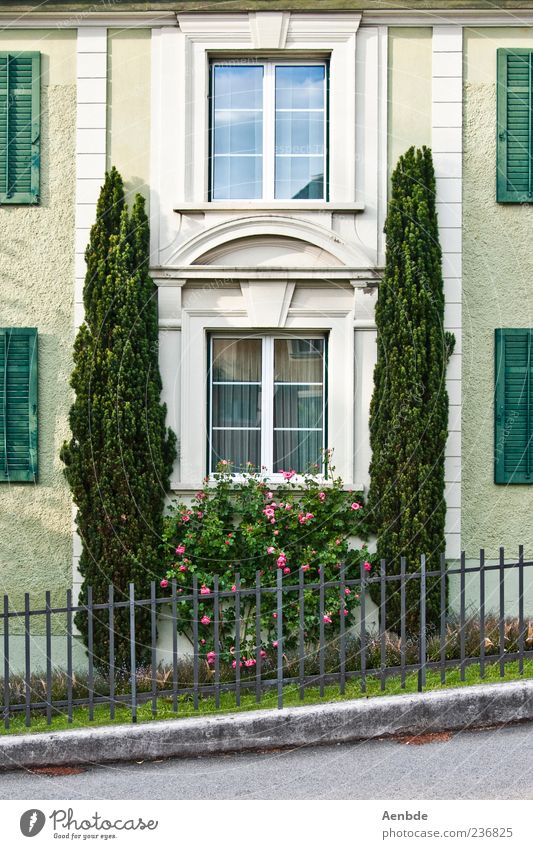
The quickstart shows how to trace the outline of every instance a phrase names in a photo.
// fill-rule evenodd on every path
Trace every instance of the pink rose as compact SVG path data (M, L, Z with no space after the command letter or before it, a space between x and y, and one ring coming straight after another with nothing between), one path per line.
M186 570L188 569L187 565L183 564L181 564L178 569L178 571L183 573L188 571Z
M186 513L184 514L182 514L181 519L182 522L188 522L190 519L190 514Z
M368 572L372 569L370 562L366 561L365 561L363 565L364 565L364 570Z
M167 588L169 584L168 580L166 579L162 579L160 582L160 587L163 588Z
M266 498L268 499L272 499L273 497L273 493L271 492L267 492L266 494Z
M308 571L310 569L310 565L309 564L305 564L301 566L301 570L304 572Z
M262 658L266 658L267 656L267 652L263 649L261 649L260 652L260 657Z
M276 640L272 642L272 646L273 648L277 648L278 646L278 641Z
M272 615L274 619L277 619L278 617L277 611L276 613L275 611Z
M232 592L236 592L236 585L232 585L231 590Z
M205 585L202 585L200 589L200 594L204 594L202 595L208 594L210 593L210 589Z
M274 554L275 552L275 547L271 546L270 545L267 549L267 553L270 554Z
M209 665L214 664L216 656L216 653L213 651L211 651L207 653L206 658Z
M341 540L337 538L335 541L336 546L341 544Z
M201 645L205 645L206 644L206 640L202 638L200 641Z
M282 552L277 559L277 564L278 568L282 568L286 565L287 559L286 555Z
M200 619L201 624L205 625L209 625L211 622L211 620L209 616L205 615Z
M245 664L244 662L245 667L252 667L256 665L256 660L252 658L245 660Z
M198 519L202 519L204 514L203 513L202 511L198 511L197 513L197 517Z
M285 574L289 574L290 573L290 569L289 567L285 567L283 570L284 575Z
M326 496L325 492L322 491L318 493L318 497L321 502L322 502L325 500Z
M349 587L346 587L345 590L345 595L350 595L351 593L351 591Z
M349 612L347 609L344 609L343 612L344 616L347 616Z
M323 617L323 622L326 624L332 624L332 620L328 614L325 614Z
M178 555L182 555L184 554L186 549L184 545L183 544L179 544L176 548L175 553Z
M287 471L279 470L283 477L285 481L289 481L296 475L296 471L294 470Z
M355 511L361 509L362 507L362 505L356 502L353 502L351 505L351 509Z
M277 536L278 534L279 536L279 532L277 529L273 531L273 534Z

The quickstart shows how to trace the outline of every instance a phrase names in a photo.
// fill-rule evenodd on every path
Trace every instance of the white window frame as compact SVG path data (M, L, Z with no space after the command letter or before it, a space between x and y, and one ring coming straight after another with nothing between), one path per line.
M328 353L328 334L302 330L295 333L285 333L278 331L269 333L223 332L210 333L207 342L209 349L207 361L209 365L208 382L208 403L209 413L207 435L207 459L208 475L211 479L215 471L212 467L212 437L213 385L212 372L213 356L212 349L213 341L217 339L242 339L246 338L261 339L262 343L261 360L262 369L261 382L261 422L260 453L261 471L274 483L283 481L283 475L273 469L274 433L276 429L274 425L274 342L280 339L321 339L324 343L321 384L310 383L307 385L321 385L323 390L322 405L322 428L301 428L306 431L313 430L320 431L327 442L328 428L327 415L328 401L327 397L328 387L327 373ZM293 480L302 479L303 474L299 473ZM238 478L243 477L237 473L233 477ZM283 385L292 385L284 381ZM244 428L249 431L256 428ZM281 431L288 428L276 428Z
M284 111L309 111L324 112L323 151L323 190L322 197L311 200L320 201L327 201L329 195L328 186L329 144L328 138L329 118L329 62L325 59L308 59L304 57L299 59L268 59L253 61L243 59L212 59L210 63L210 93L209 128L209 200L214 203L226 200L240 200L236 198L214 198L214 168L215 164L214 141L214 75L216 66L263 67L262 110L263 121L262 148L262 195L256 199L241 199L245 200L274 201L308 202L309 199L275 198L275 163L276 159L275 140L276 127L275 78L276 67L299 67L318 66L324 68L324 109L288 110ZM307 157L307 154L286 154L292 157Z

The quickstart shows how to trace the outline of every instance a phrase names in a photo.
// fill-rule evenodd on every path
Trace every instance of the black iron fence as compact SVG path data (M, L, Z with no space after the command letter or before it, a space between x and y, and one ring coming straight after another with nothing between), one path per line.
M503 678L507 662L515 660L522 675L526 658L533 658L533 623L524 614L524 575L533 562L525 560L522 546L517 558L507 561L502 547L497 563L486 563L483 550L474 565L467 565L464 552L458 564L450 566L441 556L439 570L427 570L424 556L415 572L408 571L403 558L399 574L388 573L384 561L370 574L362 563L355 574L342 565L337 582L324 580L324 569L315 583L306 582L302 571L285 576L278 569L276 586L263 586L258 572L255 587L242 587L237 574L231 591L220 589L217 576L213 576L213 590L199 589L195 577L187 595L180 594L174 580L163 594L152 582L150 598L136 598L134 584L129 584L129 598L117 600L110 585L107 602L94 603L90 589L85 606L73 604L71 589L67 591L65 606L51 606L51 592L46 592L44 606L31 608L29 592L25 594L24 611L13 611L6 595L0 617L3 650L2 715L6 730L14 716L22 714L29 728L35 715L45 715L49 725L54 715L63 714L72 723L75 708L85 706L92 722L96 705L106 705L113 720L118 706L127 706L132 722L137 722L138 706L150 703L152 716L157 717L162 700L166 700L176 714L184 703L199 711L204 699L212 699L215 710L221 707L221 694L231 693L236 707L241 705L241 694L251 692L260 706L267 691L275 694L277 706L282 708L287 692L295 692L301 701L312 686L322 698L329 684L345 695L347 682L355 681L363 694L370 679L384 692L387 680L395 675L403 688L409 675L416 674L418 691L424 689L429 670L444 684L450 669L459 669L461 682L465 680L467 667L477 664L482 679L489 664L497 663ZM73 666L74 616L79 610L87 616L87 673L82 687ZM129 667L115 668L115 612L129 610ZM150 664L142 669L137 665L136 617L141 609L149 610L151 627ZM45 664L38 682L32 667L32 623L44 621ZM212 604L213 648L208 658L199 641L199 602ZM178 651L178 630L184 630L177 606L184 601L192 605L190 653ZM104 663L94 655L93 637L95 620L105 621L109 636L109 656ZM427 579L437 580L440 590L440 612L438 623L426 622ZM233 663L224 658L221 643L221 614L230 607L234 620L234 643L229 650ZM253 635L253 656L245 666L241 663L241 635L244 605ZM172 630L168 664L157 663L157 628L166 622ZM261 613L267 597L275 619L275 637L266 653ZM343 614L347 590L359 596L359 622L348 629ZM416 631L408 627L407 588L412 581L416 583L419 600ZM338 593L340 615L333 637L327 627L326 593ZM399 594L400 614L397 626L387 628L387 599L391 583ZM305 623L310 601L308 591L312 591L319 624L315 643L309 644ZM24 673L14 675L10 658L16 630L24 646ZM66 663L58 665L52 650L52 637L59 632L66 641ZM376 610L377 626L371 626L368 589L378 586ZM516 609L511 617L505 587L512 572ZM289 603L298 606L291 633L287 633L285 612ZM457 608L451 612L448 598L451 579L456 581ZM493 574L497 601L487 600L487 580ZM479 585L472 591L472 577ZM470 584L467 610L467 580Z

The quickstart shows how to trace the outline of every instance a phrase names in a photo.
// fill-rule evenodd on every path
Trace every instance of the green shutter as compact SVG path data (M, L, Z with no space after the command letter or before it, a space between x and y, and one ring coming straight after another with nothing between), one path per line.
M37 481L37 330L33 328L0 329L0 481Z
M532 141L532 74L533 52L528 49L498 49L497 54L498 69L497 78L497 201L510 203L533 202Z
M495 483L507 483L520 484L533 483L533 331L529 329L498 329L495 333Z
M0 204L35 204L39 202L40 138L40 53L0 53Z

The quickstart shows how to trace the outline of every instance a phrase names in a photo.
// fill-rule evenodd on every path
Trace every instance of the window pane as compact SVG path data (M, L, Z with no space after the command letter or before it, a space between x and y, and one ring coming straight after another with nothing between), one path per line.
M213 472L220 460L226 460L232 462L232 471L237 471L245 469L248 462L252 463L255 468L260 468L260 431L216 430L212 433L211 452L211 468Z
M214 154L220 154L262 154L262 111L243 111L231 110L222 112L215 112L214 143Z
M285 112L277 111L276 116L276 154L323 155L324 149L324 116L322 112Z
M323 375L324 339L276 339L274 343L274 382L284 382L323 383Z
M276 156L275 171L275 196L279 199L320 199L324 197L324 157L308 157Z
M212 195L214 199L257 199L262 197L262 156L214 156L213 188Z
M213 74L213 96L215 109L239 109L262 108L263 90L263 66L239 65L214 65Z
M262 343L261 339L245 338L238 339L216 338L212 340L212 381L261 382L261 359Z
M325 68L322 64L314 66L277 66L276 71L276 108L295 109L324 109Z
M257 385L239 384L214 384L212 398L212 427L260 427L260 419L261 386Z
M308 432L296 431L274 431L274 471L293 469L300 473L305 473L315 464L322 468L321 452L323 448L321 432L313 431Z
M213 69L212 118L212 144L213 166L211 193L212 199L256 199L262 197L262 147L263 125L262 105L263 99L263 66L225 66L215 65Z
M321 386L295 386L277 385L274 391L274 428L322 428L323 410L323 394Z

